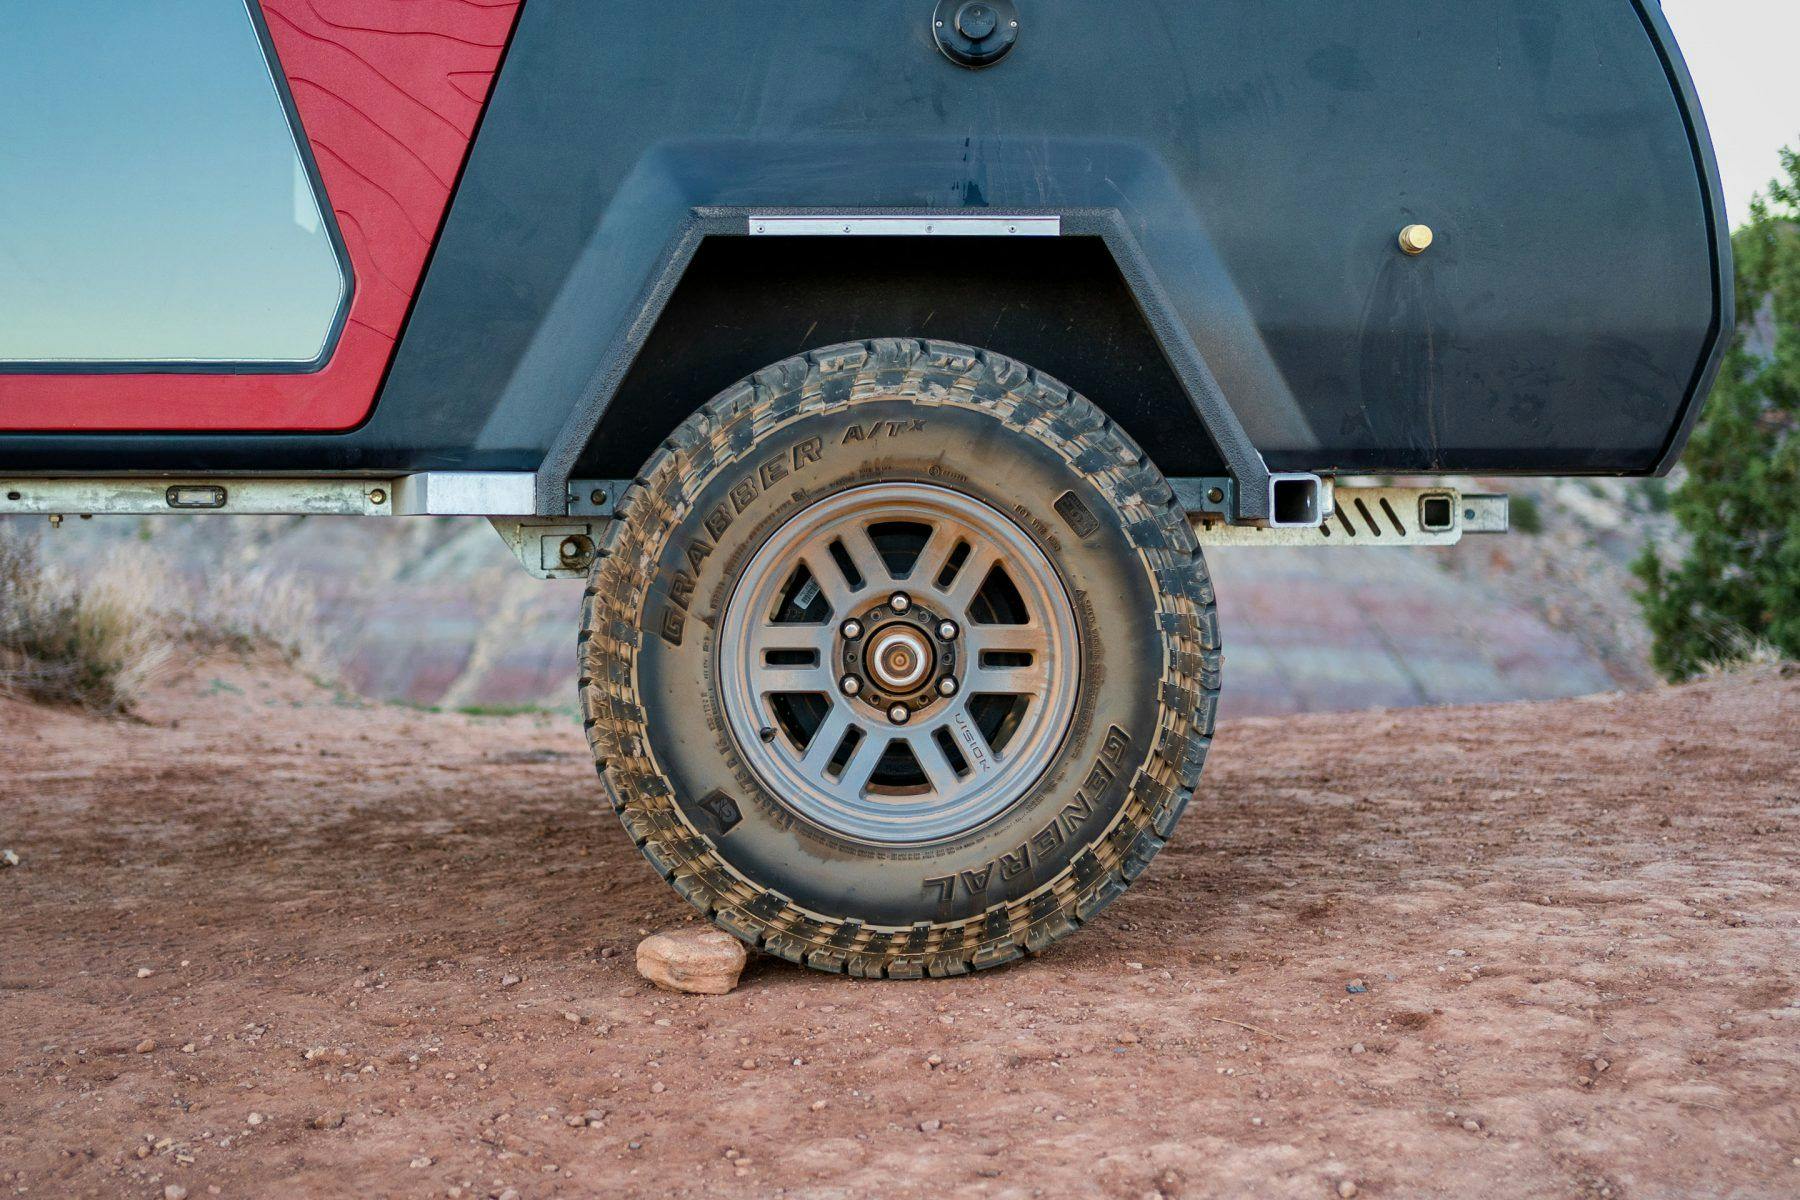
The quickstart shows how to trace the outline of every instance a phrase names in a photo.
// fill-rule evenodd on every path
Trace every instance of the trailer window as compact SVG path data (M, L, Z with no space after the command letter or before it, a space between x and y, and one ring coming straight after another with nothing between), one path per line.
M185 0L171 5L136 0L56 0L8 5L0 45L0 370L312 370L328 358L351 291L348 261L253 0Z

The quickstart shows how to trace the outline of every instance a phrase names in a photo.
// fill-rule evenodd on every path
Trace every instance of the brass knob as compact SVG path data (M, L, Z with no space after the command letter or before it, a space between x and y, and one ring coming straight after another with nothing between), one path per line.
M1400 232L1399 243L1403 252L1410 256L1420 255L1430 248L1435 239L1434 231L1428 226L1423 224L1413 224L1407 226Z

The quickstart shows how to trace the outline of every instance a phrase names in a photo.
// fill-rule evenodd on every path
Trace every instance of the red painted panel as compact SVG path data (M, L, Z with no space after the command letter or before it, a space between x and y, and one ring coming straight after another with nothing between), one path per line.
M329 363L311 374L178 374L0 375L0 430L75 431L328 431L352 428L368 416L490 88L520 0L261 0L266 21L352 262L356 285L345 327Z

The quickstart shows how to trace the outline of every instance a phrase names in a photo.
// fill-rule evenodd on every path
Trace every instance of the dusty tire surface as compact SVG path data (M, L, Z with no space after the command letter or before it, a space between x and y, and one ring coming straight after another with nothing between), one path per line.
M999 355L947 343L892 340L829 347L771 366L714 398L670 436L623 498L590 575L581 618L581 699L589 742L608 796L632 839L673 888L716 923L761 950L823 971L892 978L951 975L997 965L1040 951L1094 917L1147 868L1192 797L1211 739L1222 660L1212 585L1182 508L1142 450L1090 403L1054 380ZM818 824L765 785L720 709L720 618L748 561L795 514L857 488L899 480L966 494L1007 515L1056 567L1079 626L1079 677L1067 732L1028 793L980 826L917 844L873 843Z

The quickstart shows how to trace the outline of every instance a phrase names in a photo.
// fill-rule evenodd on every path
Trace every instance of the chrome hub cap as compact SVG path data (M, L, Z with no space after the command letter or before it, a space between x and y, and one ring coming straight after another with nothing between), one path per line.
M932 669L936 656L919 631L905 626L895 626L880 631L871 638L867 664L872 677L886 691L905 693L916 690Z
M1074 609L1049 559L1010 517L982 502L933 484L895 483L854 487L793 515L753 557L725 606L717 668L725 717L741 753L766 789L799 815L839 834L867 841L918 843L956 836L993 819L1022 797L1046 770L1073 720L1080 664Z

